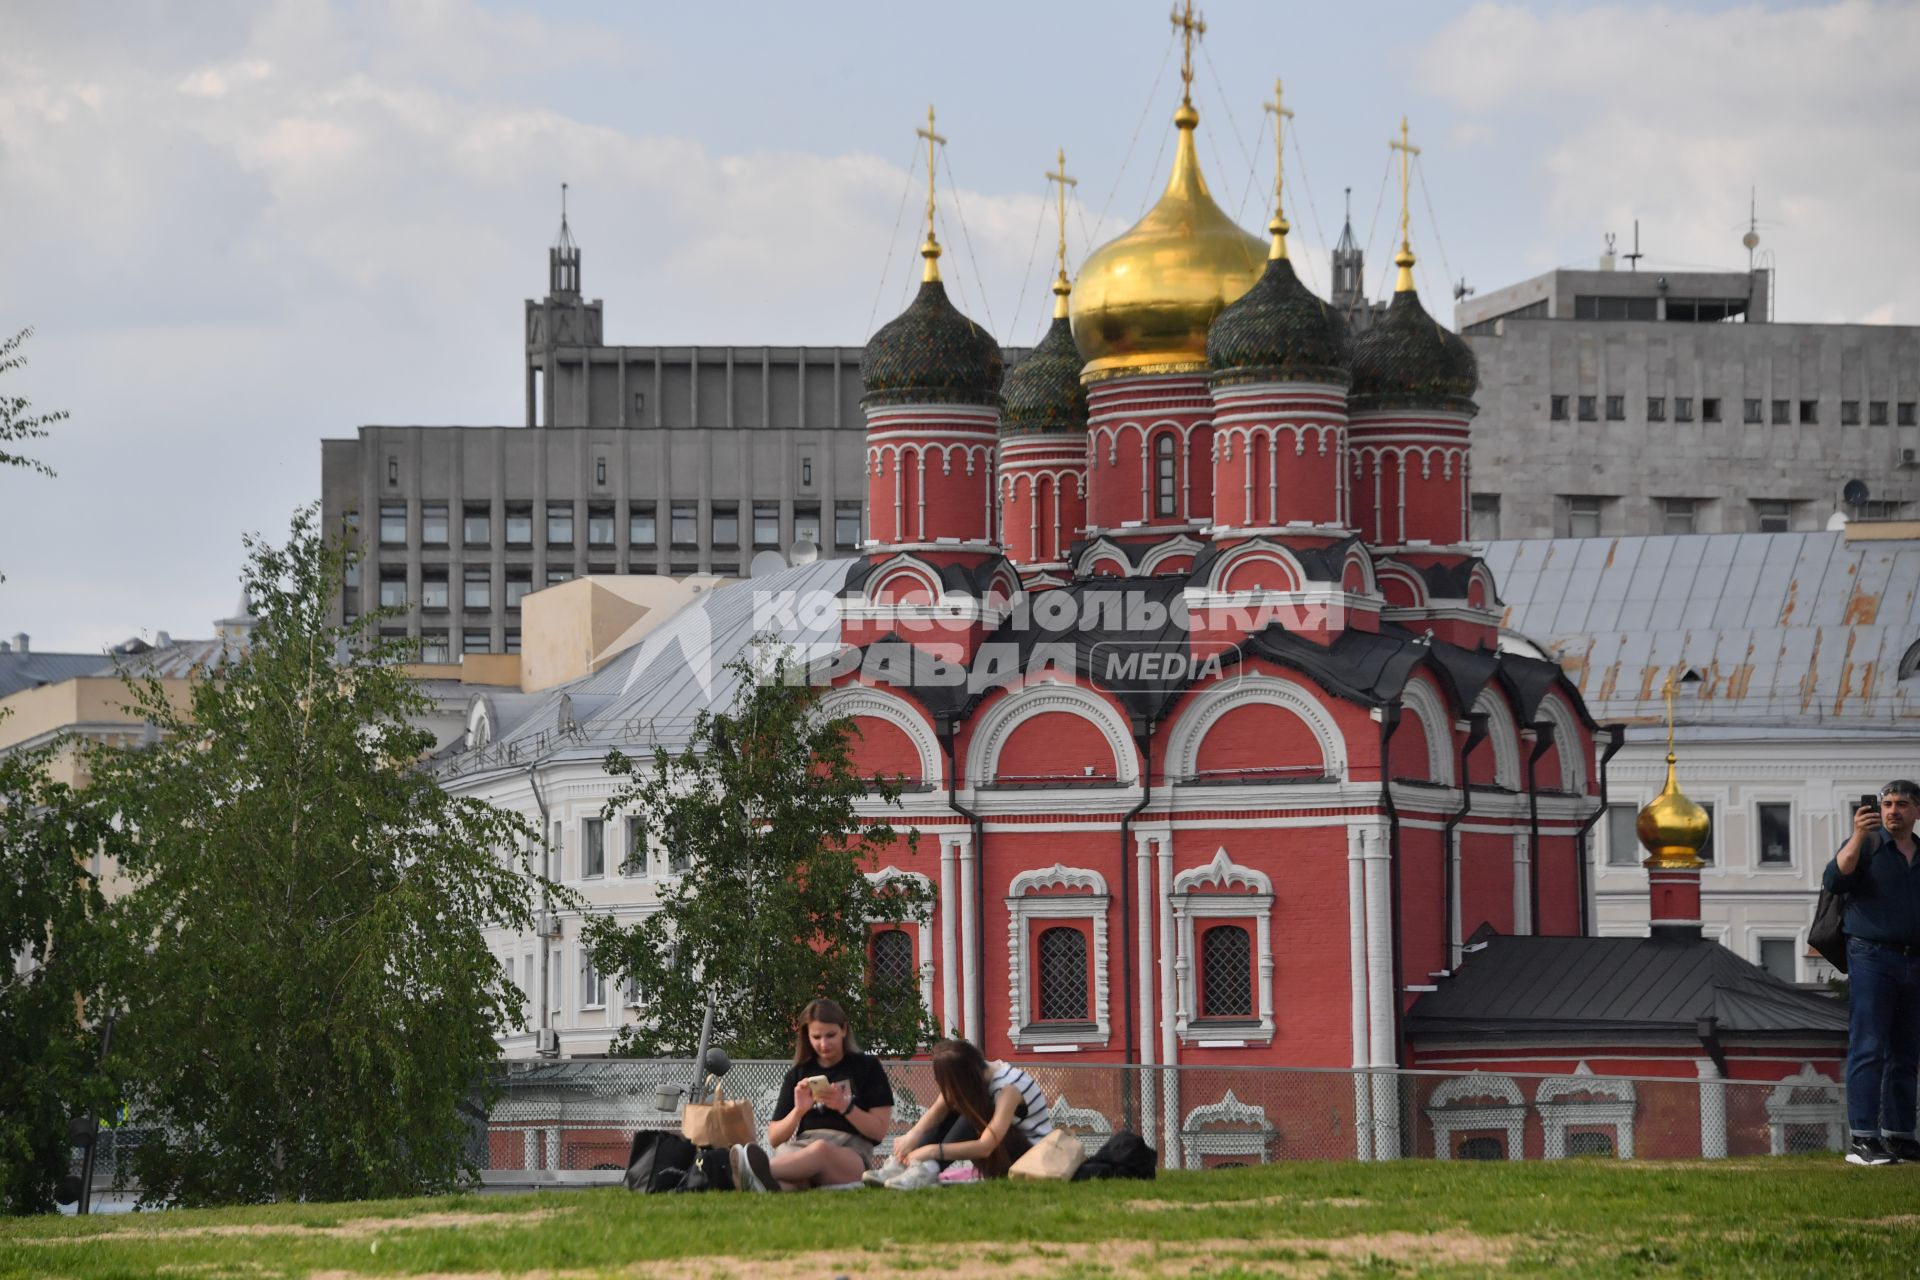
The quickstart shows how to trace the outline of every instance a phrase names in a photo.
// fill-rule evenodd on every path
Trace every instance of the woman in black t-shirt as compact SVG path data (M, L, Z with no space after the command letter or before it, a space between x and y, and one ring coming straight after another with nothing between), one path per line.
M832 999L815 999L800 1012L794 1064L785 1075L766 1136L772 1149L771 1174L787 1189L855 1183L872 1164L874 1147L889 1131L894 1098L884 1069L877 1060L857 1050L844 1009Z

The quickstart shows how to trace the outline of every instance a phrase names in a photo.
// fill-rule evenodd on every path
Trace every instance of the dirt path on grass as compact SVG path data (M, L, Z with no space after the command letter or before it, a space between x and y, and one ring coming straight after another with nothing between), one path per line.
M190 1226L169 1229L150 1227L117 1229L82 1235L20 1237L7 1242L19 1244L64 1245L94 1240L175 1240L199 1237L262 1237L285 1236L324 1238L359 1238L391 1231L522 1226L576 1210L570 1208L532 1210L521 1212L448 1212L412 1214L406 1217L360 1217L325 1226L291 1223L272 1223Z
M1496 1269L1506 1266L1516 1242L1457 1230L1434 1233L1387 1232L1336 1238L1273 1237L1255 1240L1117 1241L1098 1243L980 1243L939 1247L915 1245L757 1257L714 1256L632 1264L620 1273L645 1280L701 1280L778 1275L785 1280L920 1280L960 1269L991 1272L998 1280L1037 1280L1096 1263L1134 1277L1200 1277L1216 1274L1229 1262L1248 1274L1311 1278L1375 1259L1403 1266L1449 1265ZM502 1272L435 1274L415 1280L508 1280ZM569 1272L515 1273L515 1280L556 1280L595 1273ZM364 1273L340 1270L315 1273L309 1280L370 1280Z

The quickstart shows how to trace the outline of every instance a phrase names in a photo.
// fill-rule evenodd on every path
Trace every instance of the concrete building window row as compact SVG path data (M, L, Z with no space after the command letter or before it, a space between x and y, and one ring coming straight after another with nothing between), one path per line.
M428 502L421 505L421 545L426 546L447 546L449 539L449 524L448 505L443 502Z

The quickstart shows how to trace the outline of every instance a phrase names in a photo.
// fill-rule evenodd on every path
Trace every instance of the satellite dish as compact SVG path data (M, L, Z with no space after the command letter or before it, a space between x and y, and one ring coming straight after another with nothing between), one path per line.
M1846 482L1842 493L1843 501L1852 506L1859 506L1868 501L1870 494L1869 490L1864 481L1856 478Z

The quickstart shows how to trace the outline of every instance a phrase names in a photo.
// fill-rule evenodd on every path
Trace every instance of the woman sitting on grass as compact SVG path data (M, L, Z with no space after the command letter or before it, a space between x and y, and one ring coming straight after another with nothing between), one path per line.
M794 1065L787 1071L766 1134L772 1157L756 1144L745 1144L732 1150L736 1186L743 1189L775 1191L854 1184L872 1167L876 1143L888 1133L894 1099L884 1068L876 1059L857 1050L844 1009L832 999L815 999L799 1015Z
M916 1125L894 1144L895 1155L883 1169L862 1175L866 1184L907 1191L935 1185L943 1168L966 1159L987 1178L1003 1178L1013 1163L1053 1127L1042 1092L1029 1073L1003 1062L988 1063L975 1045L958 1039L939 1042L931 1052L932 1071L940 1094Z

